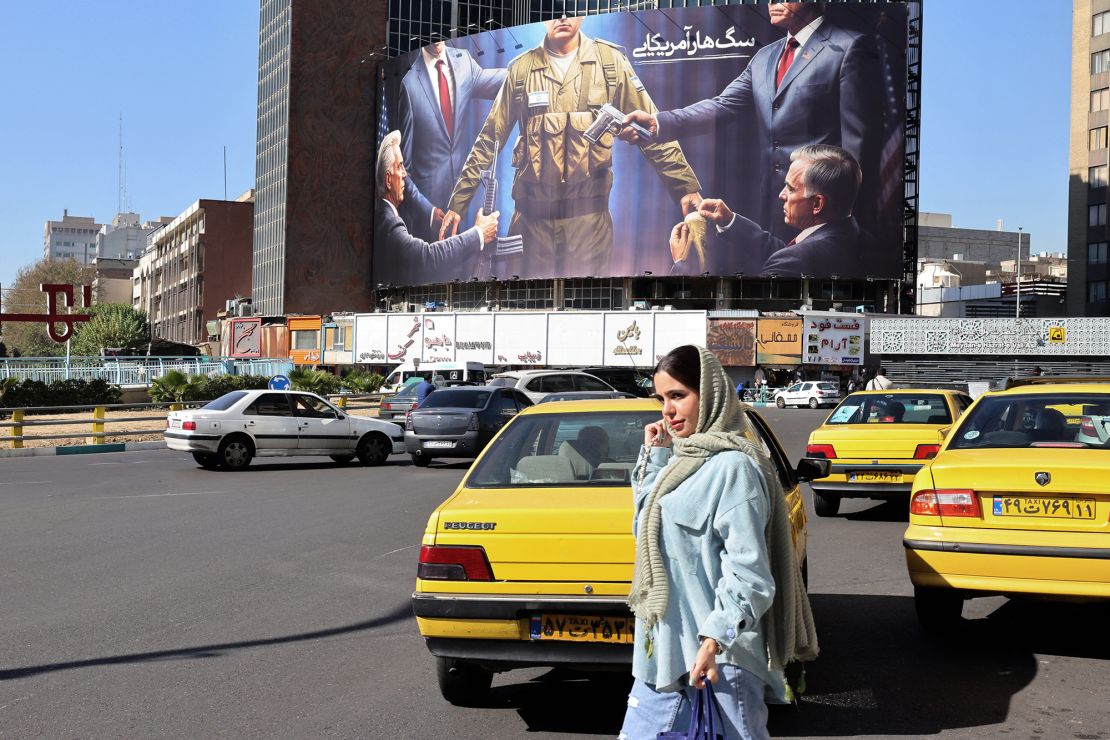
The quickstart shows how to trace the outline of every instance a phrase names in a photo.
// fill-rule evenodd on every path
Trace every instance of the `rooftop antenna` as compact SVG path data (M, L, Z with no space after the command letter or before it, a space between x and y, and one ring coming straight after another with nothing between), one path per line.
M223 147L223 165L224 187L224 200L227 201L227 148L225 144Z
M123 180L123 140L122 117L122 111L119 115L119 139L118 162L118 173L117 214L122 212L124 187Z

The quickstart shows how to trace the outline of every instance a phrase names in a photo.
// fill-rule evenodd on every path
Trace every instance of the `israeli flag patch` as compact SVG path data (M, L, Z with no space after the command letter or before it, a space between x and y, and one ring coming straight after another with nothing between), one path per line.
M550 105L550 93L547 91L536 91L528 94L528 107L531 108L546 107Z

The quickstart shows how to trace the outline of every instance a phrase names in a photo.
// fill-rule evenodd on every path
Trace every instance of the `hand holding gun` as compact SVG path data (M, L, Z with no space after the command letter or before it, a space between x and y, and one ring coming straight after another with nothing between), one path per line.
M627 116L610 104L604 104L598 109L595 120L582 136L592 143L601 145L601 139L606 132L630 142L650 144L655 141L655 131L640 124L638 119L633 118L640 110Z
M655 116L642 110L636 110L623 117L621 121L622 128L619 133L619 138L631 144L653 143L658 133L658 123ZM643 136L641 132L645 132L648 136Z

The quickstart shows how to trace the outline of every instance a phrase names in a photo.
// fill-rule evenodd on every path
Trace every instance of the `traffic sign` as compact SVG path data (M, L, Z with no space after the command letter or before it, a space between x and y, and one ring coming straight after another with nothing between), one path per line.
M288 390L291 386L291 382L287 376L279 374L272 377L268 383L268 388L271 390Z

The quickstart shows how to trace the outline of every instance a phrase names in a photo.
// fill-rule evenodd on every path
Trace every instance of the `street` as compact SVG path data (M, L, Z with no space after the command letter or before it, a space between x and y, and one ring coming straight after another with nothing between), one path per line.
M470 462L437 462L421 470L399 455L382 468L340 467L323 458L257 460L243 473L201 471L187 453L156 451L0 460L0 737L254 737L545 738L616 737L629 679L624 674L580 675L544 670L513 671L496 676L487 707L455 708L439 697L432 659L417 633L410 607L419 543L428 515L460 479ZM807 672L808 691L797 706L772 709L770 732L781 737L1035 737L1110 738L1105 632L1110 606L980 599L967 603L963 635L946 641L927 640L918 629L901 544L907 504L846 500L837 519L809 518L810 589L822 650ZM828 411L762 409L794 461Z

